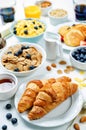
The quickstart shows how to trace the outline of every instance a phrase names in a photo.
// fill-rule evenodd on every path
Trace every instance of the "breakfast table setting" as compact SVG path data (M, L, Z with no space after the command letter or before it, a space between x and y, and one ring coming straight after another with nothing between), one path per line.
M80 18L77 13L75 16L75 5L74 1L78 1L85 5L85 12L86 10L86 0L31 0L33 1L25 0L11 0L9 3L9 0L0 0L0 42L5 44L3 48L0 48L0 130L20 130L18 129L25 130L86 130L86 63L86 11L85 13L85 17L83 20L81 15ZM55 82L62 85L57 92L64 93L63 99L59 99L59 105L53 107L54 103L48 109L44 103L43 108L51 110L48 114L45 114L41 119L38 115L42 114L41 110L37 111L37 108L34 114L35 105L37 102L33 102L33 106L29 114L26 108L23 113L22 107L23 108L25 104L22 104L24 95L31 83L37 85L32 89L36 89L35 97L36 99L41 96L41 99L46 91L47 95L43 100L47 102L47 98L50 97L51 96L53 100L56 98L51 91L47 92L48 91L46 87L48 85L54 86L53 91L55 86ZM40 6L39 2L50 1L50 7L47 11L47 15L45 8L42 9L38 8ZM62 11L60 13L64 14L64 17L61 19L57 17L57 22L53 15L58 11ZM4 6L12 12L8 17L4 16ZM39 91L35 87L41 83L46 86ZM32 30L35 23L35 25L32 38L28 38L28 36ZM77 30L78 25L83 26L84 30ZM32 5L35 9L31 9L31 7L27 13L27 4L29 8ZM29 70L28 72L27 67L29 60L30 62ZM74 87L68 89L67 85L72 84L69 86ZM35 11L37 14L33 13L36 8L38 12ZM69 37L73 38L69 43ZM70 80L66 83L62 80ZM2 86L6 82L8 86ZM27 101L32 99L25 99L27 104ZM9 88L10 86L10 90L3 91ZM75 35L74 36L70 36L71 33ZM77 35L80 41L76 39ZM34 97L34 92L32 94L32 98ZM26 96L31 93L29 91ZM65 90L63 87L66 85ZM42 11L39 13L39 9ZM28 24L30 25L28 30ZM39 36L35 37L35 34ZM63 43L67 41L67 44ZM52 8L54 10L51 12ZM24 30L26 27L27 30ZM23 29L24 33L21 30ZM8 65L8 61L10 62ZM51 98L49 98L50 102ZM12 17L9 16L12 15ZM43 95L40 94L43 93Z

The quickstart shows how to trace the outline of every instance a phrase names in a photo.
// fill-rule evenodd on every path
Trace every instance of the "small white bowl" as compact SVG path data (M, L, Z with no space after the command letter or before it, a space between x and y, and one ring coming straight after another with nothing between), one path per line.
M39 6L41 10L41 15L46 16L48 15L48 11L52 8L52 4L51 1L47 0L38 0L38 2L37 0L35 4ZM50 5L49 6L45 6L45 7L41 5L45 2L49 2Z
M78 60L77 61L77 57L76 59L77 55L76 51L83 48L86 48L86 46L79 46L81 47L77 47L70 52L70 61L73 66L78 69L82 70L86 70L86 60L85 58L85 62ZM84 53L83 57L86 58L86 51L85 49L85 55ZM80 54L81 54L81 53L80 52ZM73 55L74 55L74 56L73 57Z
M0 100L6 100L13 97L15 94L18 88L18 80L15 75L14 75L10 73L1 73L0 76Z
M49 12L48 12L48 17L49 17L50 23L55 26L56 25L60 24L60 23L66 22L68 20L68 14L67 11L63 9L51 9L51 10L49 10ZM61 12L63 12L62 14ZM51 13L53 13L51 14ZM58 11L58 12L57 12ZM64 14L65 13L65 14ZM53 15L52 15L53 14Z
M10 70L5 67L4 66L2 63L2 57L6 51L7 51L9 47L7 47L1 52L0 61L0 63L3 69L8 72L13 73L15 75L20 77L25 76L29 76L34 73L38 70L41 69L41 68L43 65L46 59L46 53L44 49L39 45L35 43L23 42L19 43L18 43L14 45L10 46L11 47L13 47L18 44L19 46L19 44L26 45L27 46L36 48L37 51L41 53L42 57L42 60L40 64L38 64L40 65L35 68L31 70L18 72Z

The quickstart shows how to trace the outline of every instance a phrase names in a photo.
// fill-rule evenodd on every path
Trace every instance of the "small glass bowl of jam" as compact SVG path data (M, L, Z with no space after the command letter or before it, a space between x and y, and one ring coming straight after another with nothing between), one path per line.
M9 73L1 73L0 76L0 100L6 100L14 96L18 88L18 81L17 77L13 74Z

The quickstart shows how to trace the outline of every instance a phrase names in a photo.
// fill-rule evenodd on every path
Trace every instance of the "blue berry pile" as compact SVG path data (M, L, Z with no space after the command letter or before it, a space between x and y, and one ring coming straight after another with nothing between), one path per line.
M18 123L18 119L11 116L13 115L11 113L7 113L6 115L6 119L10 121L12 121L10 122L14 125ZM5 105L5 109L8 110L10 110L12 107L13 106L9 103ZM2 125L1 129L3 130L7 130L7 125L5 124L3 125Z
M7 130L7 125L3 125L2 128L2 130Z
M7 109L11 109L12 108L11 104L6 104L5 108Z
M84 63L86 63L86 47L80 47L82 48L77 48L72 54L73 58L78 61Z

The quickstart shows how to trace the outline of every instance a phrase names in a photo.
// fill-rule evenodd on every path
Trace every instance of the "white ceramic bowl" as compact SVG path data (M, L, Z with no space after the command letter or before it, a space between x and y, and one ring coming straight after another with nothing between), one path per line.
M24 19L17 21L13 23L10 29L11 33L21 42L25 42L28 41L26 42L36 43L41 40L46 30L46 24L42 21L38 19L28 18L29 19ZM39 22L41 26L42 25L43 26L43 30L41 33L40 30L38 31L40 32L38 35L38 33L34 36L27 36L23 35L25 36L22 35L20 36L14 33L16 30L14 29L17 23L18 24L20 22L21 22L21 26L17 25L19 26L17 30L19 32L21 29L21 33L24 33L25 29L27 31L28 30L29 31L30 29L30 34L32 30L32 33L34 32L38 32L36 31L40 28L37 24L33 24L33 26L39 28L36 30L37 29L33 30L33 28L31 29L31 27L29 27L29 22L28 21L28 20L32 22L33 20ZM28 27L23 27L26 26L27 26L27 25L25 25L26 24L22 22L25 21L26 21L26 23L27 21Z
M48 15L48 11L52 8L52 4L51 1L47 0L38 0L38 2L37 0L35 4L39 6L41 10L41 15L46 16ZM49 6L45 5L45 6L46 7L42 6L42 3L44 5L45 2L49 2L50 5Z
M80 57L82 57L81 60L82 59L85 58L84 61L85 59L85 62L82 61L84 60L80 61L80 59L78 56L77 57L77 52L75 51L79 50L78 51L82 49L82 48L86 48L86 46L79 46L81 47L77 47L70 52L70 61L73 66L78 69L82 70L86 70L86 54L86 49L83 55ZM78 55L81 55L81 52L79 52L80 54ZM79 60L77 60L78 58Z
M2 62L2 57L9 47L8 47L4 49L6 50L2 51L0 59L0 63L2 67L4 70L12 73L16 75L17 76L21 76L19 77L24 76L29 76L34 73L38 70L41 69L41 68L44 63L46 59L46 53L44 49L39 45L35 43L24 42L20 42L22 43L18 43L14 45L21 44L26 45L27 46L36 48L37 51L41 53L42 57L42 61L41 61L40 65L35 68L31 70L18 72L10 70L3 66L1 60ZM12 47L15 45L11 46Z
M63 10L63 9L51 9L51 10L49 10L49 12L48 12L48 17L49 17L50 23L55 26L56 25L60 24L60 23L66 22L68 20L68 14L66 10ZM57 11L56 10L59 10L59 12L60 14L58 14L55 12L55 13L53 13L53 15L51 15L51 12ZM60 13L61 11L66 12L66 14L62 15L62 13ZM63 16L60 16L60 14ZM57 15L56 14L57 14ZM56 16L55 15L56 15Z
M0 76L0 100L6 100L14 96L18 88L18 81L15 75L14 75L10 73L6 73L8 72L4 73L1 73Z

